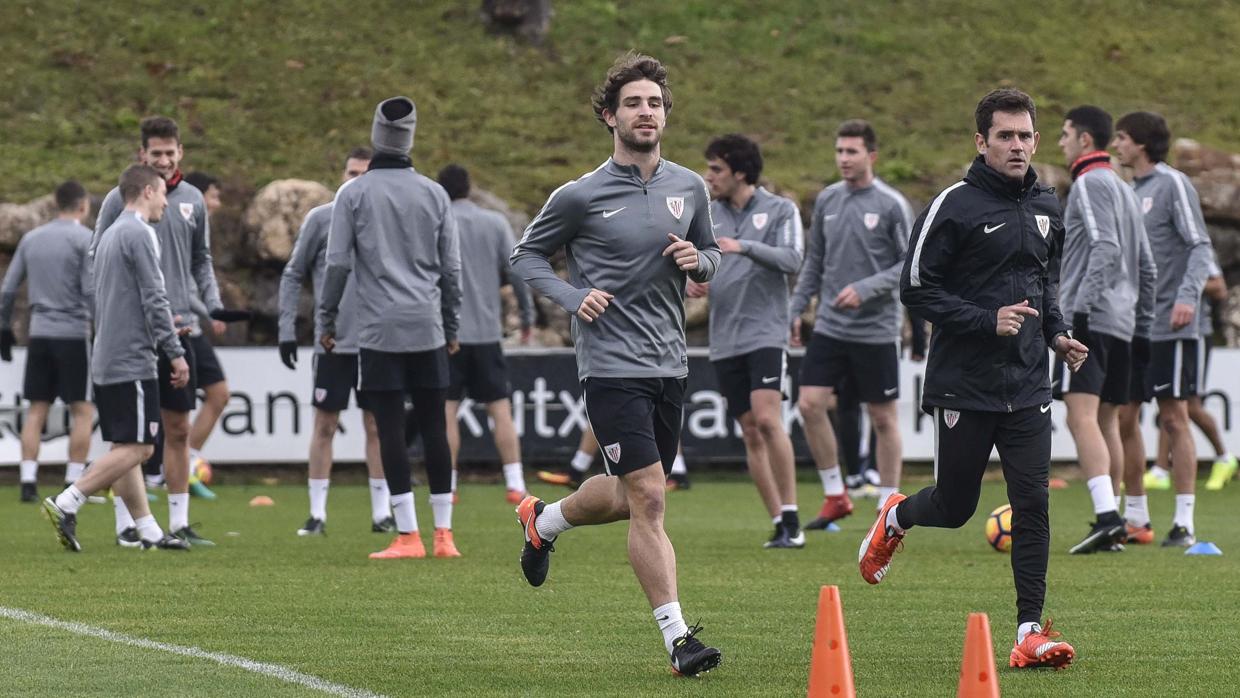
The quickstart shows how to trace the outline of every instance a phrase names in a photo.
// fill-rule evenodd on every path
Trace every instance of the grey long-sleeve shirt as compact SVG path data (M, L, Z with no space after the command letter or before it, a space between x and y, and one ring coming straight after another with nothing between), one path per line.
M209 220L201 192L183 180L167 194L168 205L163 217L153 226L159 238L161 250L161 265L172 313L181 316L182 325L191 327L192 334L202 333L191 299L197 293L208 311L223 309L215 276L210 248ZM125 207L119 193L115 188L104 198L96 223L96 230L91 249L98 245L100 233L108 228Z
M1089 331L1131 341L1135 332L1147 337L1153 313L1153 295L1148 291L1142 295L1142 280L1151 288L1156 273L1146 245L1141 245L1146 236L1140 204L1131 188L1109 166L1084 172L1072 185L1064 212L1065 238L1061 267L1059 294L1061 308L1067 319L1078 314L1088 315Z
M535 322L533 304L527 285L512 271L509 261L515 242L510 225L501 213L485 209L466 199L452 201L452 208L460 234L460 245L462 289L461 322L459 341L464 344L489 344L503 341L502 304L499 299L501 285L511 284L517 300L522 328L529 327Z
M810 231L806 243L806 258L791 301L791 317L799 316L815 294L819 301L813 332L846 341L877 344L898 341L904 315L896 296L913 219L911 207L900 193L875 177L872 186L852 190L845 182L838 182L825 188L816 199ZM836 296L850 284L863 300L859 309L839 309L833 306Z
M309 279L312 285L315 309L320 305L324 283L327 245L332 213L332 203L327 203L311 209L305 217L289 259L282 273L279 288L279 342L296 341L296 320L303 281ZM358 303L355 284L351 274L346 281L340 302L335 337L335 353L358 353L357 329ZM314 352L320 353L326 352L321 344L322 328L314 311Z
M700 176L688 169L662 159L649 181L643 181L639 167L620 165L610 159L594 171L557 189L527 228L511 257L512 268L534 288L571 314L579 377L685 377L688 371L684 324L685 276L702 283L712 280L721 257L712 232L709 195ZM697 246L699 268L689 273L681 272L671 257L661 254L670 243L669 232ZM592 287L615 295L603 315L591 323L582 322L574 315ZM566 252L569 281L557 277L549 259L562 247Z
M20 239L0 290L0 328L11 328L12 311L17 291L23 280L27 280L30 312L29 337L78 339L89 338L94 293L91 266L87 257L92 234L90 230L75 221L58 219L29 231Z
M135 213L123 211L100 236L94 251L94 278L97 303L96 326L91 369L93 383L101 385L157 378L156 348L170 358L183 357L184 351L176 335L161 269L161 252L156 230ZM176 213L170 209L164 215Z
M1177 331L1172 329L1170 319L1174 304L1181 303L1196 307L1199 303L1213 257L1213 249L1205 225L1197 192L1187 176L1164 163L1159 163L1149 175L1135 179L1132 186L1139 198L1151 249L1158 265L1158 274L1154 322L1150 338L1155 341L1194 338L1198 336L1198 323L1192 322Z
M459 235L446 192L438 184L409 167L373 169L341 186L334 199L322 294L317 312L319 330L335 335L343 291L352 271L358 299L358 347L387 352L419 352L439 348L458 337L460 297Z
M712 201L711 212L715 236L735 238L742 248L740 253L722 255L718 271L710 286L710 360L715 361L746 354L761 348L786 348L789 335L789 278L801 267L804 237L799 211L792 201L758 188L744 208L739 210L722 201Z

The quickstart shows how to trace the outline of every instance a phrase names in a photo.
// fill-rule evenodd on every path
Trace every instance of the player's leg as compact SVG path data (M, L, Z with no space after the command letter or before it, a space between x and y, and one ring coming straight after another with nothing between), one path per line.
M771 471L767 443L758 425L751 399L755 384L762 388L761 366L751 366L750 358L759 352L712 361L720 392L725 401L729 428L733 419L739 422L748 472L756 487L766 509L774 524L774 534L765 546L770 547L783 537L780 495ZM783 376L778 365L770 373L773 387L777 388ZM779 392L769 390L760 392Z
M1180 340L1168 342L1156 342L1152 348L1151 373L1159 408L1160 422L1167 432L1170 445L1173 486L1175 490L1175 513L1172 527L1163 543L1164 546L1188 547L1195 543L1194 511L1195 503L1195 483L1197 472L1197 453L1188 418L1187 399L1196 394L1197 374L1197 340Z
M1148 544L1153 542L1154 538L1144 481L1146 456L1143 437L1140 427L1140 416L1143 404L1140 400L1143 393L1132 393L1136 399L1118 408L1118 423L1123 452L1124 517L1126 523L1127 543Z
M30 402L20 435L21 447L21 460L19 470L21 486L21 501L26 502L38 501L37 486L38 456L41 444L41 440L51 403L45 399Z
M221 366L213 346L205 334L189 337L193 347L195 379L196 386L203 390L204 398L197 406L188 441L189 448L190 490L192 495L210 500L216 499L216 494L201 481L199 474L202 469L209 466L201 452L228 403L231 393Z
M85 464L89 454L92 433L94 426L95 411L94 406L89 400L82 399L69 403L70 419L70 426L68 452L69 460L66 472L66 483L72 485L85 469Z
M461 403L460 400L449 399L445 401L445 411L446 437L448 441L451 459L452 467L455 472L457 461L460 445L460 436L458 416Z
M879 344L845 343L850 376L855 384L858 397L865 405L874 437L871 452L879 475L878 508L881 509L887 498L898 491L902 467L902 441L898 423L897 401L899 397L899 345L895 342ZM870 433L861 433L860 439L870 438Z
M94 408L90 401L89 340L66 340L57 340L54 355L56 382L56 395L69 410L68 458L65 475L65 484L72 484L84 472L89 454L91 434L94 427Z
M1210 337L1203 337L1200 342L1199 361L1200 368L1197 395L1190 399L1189 406L1190 417L1210 442L1216 455L1205 489L1211 491L1221 490L1240 470L1240 462L1226 447L1221 438L1216 420L1204 407L1204 400L1207 395L1206 378L1208 374L1213 344Z
M840 468L835 433L826 412L835 405L835 387L848 373L847 354L841 343L820 334L814 334L802 360L798 406L807 442L816 466L824 490L824 502L817 518L804 528L811 530L824 530L833 522L849 515L853 507L845 491L843 476Z
M363 370L361 392L365 397L375 420L384 474L387 481L397 536L385 551L370 554L373 559L380 559L400 557L419 558L425 557L425 548L420 538L415 505L411 485L411 470L406 448L405 431L404 394L399 390L371 390L366 387L369 383L366 372L368 364L368 350L362 349L360 354ZM379 355L374 362L376 371L390 366L390 358L387 352L374 352Z
M771 472L767 445L762 434L758 429L753 411L749 409L738 420L741 426L747 469L758 491L763 504L773 521L775 532L770 542L777 540L782 533L781 504L778 490Z
M459 557L460 553L455 545L452 533L453 502L451 457L446 435L446 421L445 417L446 387L418 387L411 391L418 430L422 440L434 526L433 556L438 557Z
M230 395L230 390L226 381L220 381L202 387L205 399L200 403L192 425L189 441L193 456L198 457L202 448L204 447L228 402Z
M778 390L762 389L750 393L751 414L757 430L763 440L775 488L780 504L780 521L789 541L795 547L800 547L804 540L800 527L796 491L795 459L791 441L783 421L782 410L783 394Z
M565 472L543 471L538 471L537 476L541 482L569 487L576 490L584 482L596 456L599 450L599 445L591 429L587 427L582 432L577 449L570 461L570 466Z
M309 516L306 522L297 532L298 536L318 535L325 534L326 508L330 485L330 478L333 462L333 444L339 421L339 412L315 406L308 461L308 480Z
M1077 447L1078 460L1090 494L1096 519L1084 539L1069 549L1070 554L1088 554L1102 550L1121 549L1115 546L1127 538L1123 522L1117 510L1111 476L1111 460L1106 440L1101 427L1099 415L1100 399L1098 395L1087 392L1070 392L1063 396L1068 412L1067 422Z
M902 471L902 442L898 421L898 403L894 400L877 403L866 403L866 408L876 436L875 458L880 478L878 505L880 509L888 497L896 493L899 489Z
M362 393L358 393L358 403L363 409L362 414L365 439L365 456L368 475L368 487L372 512L372 532L381 533L391 533L397 531L392 513L389 488L384 473L377 425L374 414L369 408Z
M1099 407L1098 420L1100 428L1107 445L1107 451L1109 459L1109 475L1112 485L1112 492L1119 493L1123 482L1124 470L1124 450L1119 421L1119 412L1122 405L1108 402L1102 402ZM1115 510L1119 509L1120 499L1119 494L1114 494Z
M163 468L168 492L169 529L173 535L195 545L207 546L213 544L199 535L190 527L189 516L189 463L188 440L191 427L190 412L177 409L161 409L161 416L163 424L164 436Z
M528 492L525 481L519 439L517 435L512 413L512 405L509 398L486 402L486 409L493 425L493 435L496 448L500 456L507 493L508 503L518 504Z

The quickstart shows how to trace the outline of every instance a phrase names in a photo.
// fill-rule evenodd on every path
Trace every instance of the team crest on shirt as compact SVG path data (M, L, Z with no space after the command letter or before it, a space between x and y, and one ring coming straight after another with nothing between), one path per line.
M868 230L874 230L877 226L880 220L880 217L878 213L865 213L863 217L863 223Z
M192 203L187 203L183 202L179 204L179 209L181 214L186 221L192 224L193 219L194 207Z
M314 395L315 401L320 403L324 401L327 395L327 390L324 388L315 388Z
M680 220L684 211L684 197L666 197L666 204L669 211L677 220Z
M1143 197L1141 204L1143 214L1148 214L1152 210L1153 204L1153 197Z
M753 226L758 230L762 230L768 222L768 213L755 213L752 217Z
M1050 217L1045 215L1035 215L1036 222L1040 233L1044 238L1048 235L1051 225Z
M148 426L151 437L157 437L159 430L160 422L149 422Z
M944 413L944 422L949 429L953 428L958 423L960 416L960 412L956 410L946 410Z
M604 452L608 460L609 460L613 463L618 465L621 454L621 447L619 442L604 446Z

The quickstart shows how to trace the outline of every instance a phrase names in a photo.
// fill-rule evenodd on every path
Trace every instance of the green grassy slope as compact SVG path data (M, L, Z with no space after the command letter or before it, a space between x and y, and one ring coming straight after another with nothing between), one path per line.
M414 163L429 173L453 159L472 167L480 184L528 209L536 208L555 186L592 168L609 154L609 141L588 108L588 92L617 53L632 47L656 54L670 65L676 100L664 153L695 168L711 135L740 130L764 142L770 178L805 197L833 175L831 133L840 119L859 115L874 120L883 143L881 173L922 201L955 173L971 155L971 111L979 96L995 85L1019 85L1039 99L1045 138L1040 160L1059 162L1055 142L1062 112L1081 102L1095 102L1117 113L1136 108L1154 108L1168 115L1174 131L1223 148L1240 149L1240 104L1231 93L1240 64L1232 39L1240 33L1240 6L1228 3L1102 1L1007 4L944 0L932 3L793 0L778 3L558 0L547 46L531 48L485 34L477 17L478 2L204 2L57 3L33 0L7 5L0 28L0 65L6 94L0 105L0 159L8 165L0 184L0 200L21 200L46 192L60 179L75 175L103 192L132 152L138 118L154 111L178 117L187 129L188 165L222 174L242 190L290 175L335 182L341 153L368 138L372 105L395 92L416 98L420 118Z

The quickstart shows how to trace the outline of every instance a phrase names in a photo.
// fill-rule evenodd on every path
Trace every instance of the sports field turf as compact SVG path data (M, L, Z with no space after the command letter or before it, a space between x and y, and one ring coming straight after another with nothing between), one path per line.
M219 502L194 501L191 518L221 546L184 553L119 549L113 543L111 506L89 504L79 520L82 554L63 552L34 505L19 505L15 487L0 488L0 695L313 695L307 688L211 661L111 642L13 619L15 608L141 638L279 665L338 684L392 696L647 695L797 696L805 694L818 587L836 583L841 589L858 689L861 696L954 696L967 612L989 613L1004 696L1235 696L1239 682L1240 579L1239 486L1198 496L1198 534L1223 548L1225 557L1187 558L1178 550L1132 547L1122 554L1070 557L1064 551L1080 537L1091 514L1084 484L1052 493L1053 542L1047 611L1078 650L1078 662L1064 672L1010 670L1005 666L1015 618L1008 556L991 551L983 540L980 514L962 531L914 530L884 583L871 589L858 577L855 551L872 517L863 503L838 533L815 533L802 551L764 551L767 528L754 487L735 478L697 479L691 491L670 493L668 527L678 552L682 601L688 621L704 624L703 638L724 650L724 665L698 680L672 678L651 614L626 563L624 524L571 531L560 540L545 587L527 587L516 563L522 537L498 485L465 487L455 523L463 559L379 562L365 558L389 539L369 532L367 492L361 485L332 488L327 538L299 539L293 534L307 511L303 486L221 486ZM1172 512L1170 493L1150 496L1160 538ZM1005 501L1001 483L988 483L978 510L984 513ZM821 500L816 484L805 481L800 492L807 519ZM271 494L277 506L251 509L246 502L255 494ZM418 492L422 526L430 524L424 489ZM535 493L555 498L562 492L544 487ZM154 509L162 520L167 508L161 499Z

